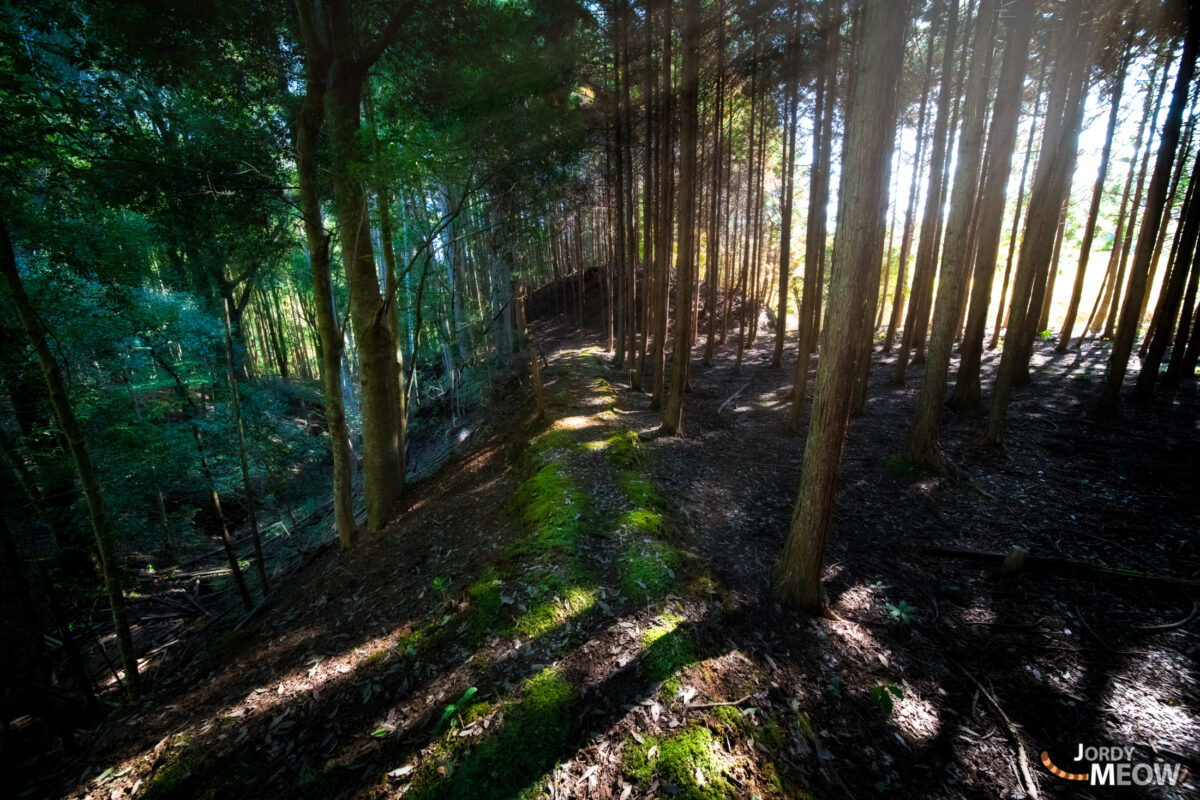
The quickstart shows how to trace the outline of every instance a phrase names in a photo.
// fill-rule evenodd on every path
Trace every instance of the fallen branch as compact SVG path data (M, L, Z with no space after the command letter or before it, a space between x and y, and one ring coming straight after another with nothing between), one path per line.
M735 391L729 398L725 400L717 410L717 416L735 399L751 384L748 381Z
M1025 567L1032 569L1050 569L1088 574L1108 578L1122 578L1151 583L1158 585L1186 589L1200 589L1200 581L1171 576L1139 572L1131 570L1104 566L1073 559L1048 556L1030 556L1025 559ZM925 546L922 551L928 554L987 561L1003 562L1008 554L974 549L939 546Z
M735 701L729 701L702 703L693 703L687 705L686 710L732 706L739 706L753 696L749 694Z
M1135 626L1136 630L1151 632L1152 631L1163 631L1176 629L1184 627L1194 619L1200 611L1200 601L1193 600L1191 611L1184 617L1178 621L1153 625Z
M994 697L983 686L977 679L963 668L959 667L960 672L976 685L981 692L997 712L1005 724L1008 732L1016 745L1018 753L1018 765L1029 795L1035 800L1039 800L1038 788L1029 769L1027 755L1023 743L1015 726Z

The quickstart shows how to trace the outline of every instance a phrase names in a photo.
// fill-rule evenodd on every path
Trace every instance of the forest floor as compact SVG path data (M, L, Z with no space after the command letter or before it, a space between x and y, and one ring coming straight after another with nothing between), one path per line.
M771 334L761 333L735 374L732 336L712 368L694 364L682 438L654 436L660 417L587 335L542 323L548 420L535 422L527 384L491 414L464 453L410 489L396 522L349 552L326 551L306 564L253 622L212 639L198 656L163 669L150 697L88 732L80 754L49 749L18 767L14 795L84 797L496 797L680 798L1113 796L1052 774L1039 762L1043 749L1067 771L1087 771L1074 757L1079 745L1133 747L1133 761L1183 763L1180 788L1127 789L1132 796L1195 797L1200 760L1200 702L1195 588L1116 575L1033 569L1015 586L995 581L996 562L928 552L930 546L1004 552L1012 547L1126 570L1195 579L1200 573L1198 397L1187 390L1105 422L1087 415L1108 354L1102 343L1059 357L1047 347L1035 354L1034 383L1015 393L1006 448L981 449L982 418L946 413L942 442L960 479L914 471L899 458L922 371L912 368L907 389L891 387L892 358L877 356L865 415L852 420L824 582L838 620L811 620L779 607L769 596L769 572L782 546L802 464L803 438L782 435L791 371L770 368Z

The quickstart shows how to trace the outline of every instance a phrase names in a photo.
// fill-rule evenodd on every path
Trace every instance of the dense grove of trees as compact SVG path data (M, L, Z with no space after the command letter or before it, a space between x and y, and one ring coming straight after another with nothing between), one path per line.
M403 495L413 438L434 437L514 384L507 378L538 345L529 340L525 307L534 290L577 328L598 320L614 365L663 412L663 434L686 435L689 370L722 357L740 366L756 336L772 336L773 365L793 377L787 433L804 433L805 462L790 531L772 580L779 598L814 613L823 608L819 581L849 417L863 411L872 359L891 358L894 383L904 385L910 364L924 363L906 454L911 463L950 470L937 440L944 405L989 414L985 445L1003 445L1013 388L1030 380L1035 341L1053 337L1062 352L1095 335L1110 343L1096 414L1117 414L1137 347L1135 400L1151 402L1158 384L1193 380L1200 349L1200 201L1195 196L1197 11L1192 3L1103 0L636 0L430 3L355 0L130 4L89 0L6 3L0 25L0 232L3 485L9 512L1 522L9 592L26 613L4 633L31 661L8 665L11 680L48 680L44 633L72 652L101 595L110 608L127 692L137 695L137 649L124 606L136 574L219 540L234 587L247 610L270 589L265 530L331 502L341 545L387 524ZM984 385L983 357L1000 348L994 383ZM237 552L242 534L253 542L252 568Z

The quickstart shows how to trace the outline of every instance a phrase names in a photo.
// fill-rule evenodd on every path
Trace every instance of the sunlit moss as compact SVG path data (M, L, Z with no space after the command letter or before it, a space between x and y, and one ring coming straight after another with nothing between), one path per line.
M631 470L623 470L616 474L615 481L627 501L636 508L662 508L665 504L665 500L653 487L649 479L638 472Z
M515 497L514 502L524 522L530 527L534 538L524 543L522 550L544 550L552 548L574 549L582 526L582 520L586 505L587 496L578 490L562 465L555 463L550 463L540 469L525 481Z
M621 592L635 602L641 603L664 594L674 585L680 566L679 553L671 546L655 540L637 538L629 543L619 560L621 572Z
M499 621L501 608L500 588L501 584L499 574L495 567L488 567L481 578L467 588L470 607L474 614L477 628L484 630L495 628Z
M632 780L646 786L657 778L661 785L672 785L678 790L673 797L685 800L720 800L730 795L733 789L725 778L721 747L709 728L694 723L668 738L645 734L640 742L632 738L626 740L621 761L622 772Z
M520 691L521 703L508 706L502 723L463 755L457 764L451 762L444 775L427 768L414 780L412 790L405 796L412 798L477 798L484 800L502 800L537 796L541 779L568 750L576 700L574 690L558 668L547 667L525 681ZM466 740L454 739L455 746L467 747Z
M596 587L572 582L555 574L538 588L541 597L514 623L513 632L524 638L531 638L543 635L571 619L577 618L591 611L596 606L597 592Z
M607 445L606 449L608 457L613 466L619 469L629 469L638 463L640 456L640 444L638 434L631 430L625 430L607 439Z
M674 614L665 614L659 619L661 623L643 632L642 641L645 652L642 662L643 670L651 681L667 680L673 672L694 662L696 658L691 638L686 629L678 628L685 618Z

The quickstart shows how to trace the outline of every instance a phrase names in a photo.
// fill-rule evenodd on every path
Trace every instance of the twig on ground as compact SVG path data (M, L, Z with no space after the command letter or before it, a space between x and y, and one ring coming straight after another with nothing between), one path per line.
M696 703L688 704L686 710L709 708L728 706L738 706L750 699L752 695L749 694L735 701L728 701L704 703Z
M1015 726L994 697L976 678L960 666L959 671L974 684L997 712L1005 724L1010 736L1016 745L1018 753L1018 765L1020 772L1030 796L1036 800L1040 799L1037 785L1029 769L1027 755L1021 738Z
M1184 627L1192 621L1200 610L1200 601L1193 600L1191 611L1186 616L1179 620L1172 622L1152 625L1138 626L1134 626L1136 630L1151 632L1152 631L1163 631L1176 629Z
M751 384L748 380L728 398L725 400L717 410L717 416L725 409L725 407L736 398Z

